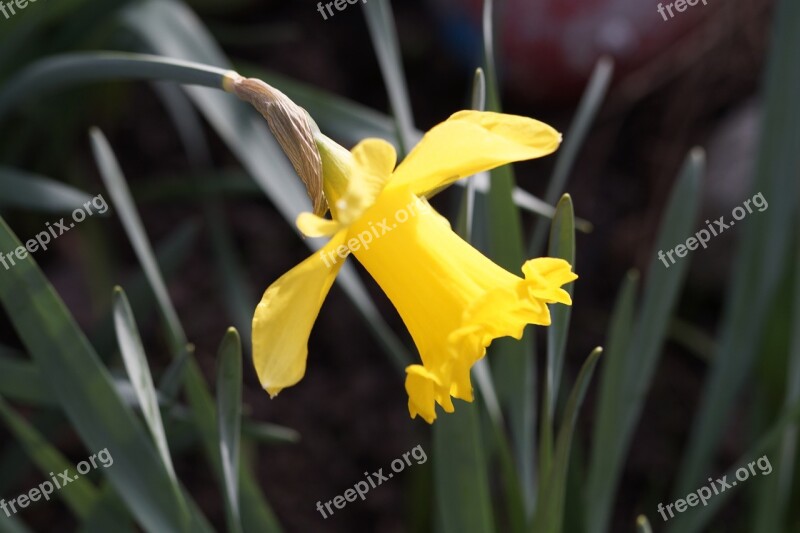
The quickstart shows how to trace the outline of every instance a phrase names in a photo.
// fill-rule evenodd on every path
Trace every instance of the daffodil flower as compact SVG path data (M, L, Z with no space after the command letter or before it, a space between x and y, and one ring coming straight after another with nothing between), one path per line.
M331 220L303 212L296 221L301 232L310 237L331 236L328 244L272 284L263 295L253 318L253 358L261 384L272 397L298 382L305 374L308 339L315 319L345 257L352 252L380 286L400 314L419 351L421 363L407 366L405 384L411 418L420 416L431 424L436 417L436 402L447 412L455 410L451 398L473 401L470 368L483 356L493 339L509 336L520 339L527 324L550 325L549 303L572 304L569 294L560 287L578 278L564 259L538 258L522 264L522 278L498 266L453 232L447 220L429 206L424 196L462 178L512 162L541 157L553 152L560 143L560 134L542 122L523 117L490 112L460 111L428 132L397 168L395 148L381 139L365 139L349 152L320 133L315 135L323 166L323 190L331 212Z

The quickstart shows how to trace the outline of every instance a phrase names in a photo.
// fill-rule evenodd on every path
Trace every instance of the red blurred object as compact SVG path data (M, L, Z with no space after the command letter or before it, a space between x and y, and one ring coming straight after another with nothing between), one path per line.
M505 0L494 5L503 11L496 13L499 66L509 89L518 94L539 99L560 100L574 99L583 89L598 58L604 55L611 56L615 61L617 78L646 64L676 41L703 18L711 14L713 6L698 0L691 6L680 0L684 12L676 11L673 0ZM434 0L452 41L459 41L456 46L463 46L465 33L476 40L480 40L480 22L483 0ZM670 18L666 5L672 5L671 9L674 16ZM664 16L657 11L661 3Z

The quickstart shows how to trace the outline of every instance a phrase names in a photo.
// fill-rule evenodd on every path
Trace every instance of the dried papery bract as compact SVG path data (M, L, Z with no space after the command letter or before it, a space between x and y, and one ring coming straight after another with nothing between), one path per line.
M266 119L269 127L306 187L313 204L314 213L321 216L326 212L328 207L323 192L322 162L314 137L315 125L305 110L296 104L283 93L259 79L243 77L237 73L231 72L224 78L224 89L254 106Z

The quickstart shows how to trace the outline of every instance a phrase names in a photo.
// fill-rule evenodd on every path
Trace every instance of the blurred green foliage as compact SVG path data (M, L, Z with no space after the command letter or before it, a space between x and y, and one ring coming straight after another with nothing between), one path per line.
M211 531L213 527L173 469L173 457L199 446L225 505L228 531L283 531L261 491L250 456L238 450L254 443L296 441L293 430L242 418L242 360L249 350L249 320L255 298L221 205L233 195L266 196L290 225L310 202L259 115L220 90L222 75L234 65L277 86L309 111L322 130L348 144L367 136L383 137L405 152L418 140L389 0L372 0L363 9L393 113L391 117L253 65L230 60L192 8L214 14L220 3L171 0L61 0L33 7L0 25L0 120L17 135L0 146L0 208L27 230L40 213L66 213L93 195L70 149L87 142L78 119L96 106L112 109L125 99L125 82L141 80L172 82L154 86L196 177L168 176L156 185L129 185L109 143L99 129L91 131L90 142L106 191L142 271L131 279L117 281L107 236L96 219L83 229L89 252L82 262L94 281L93 300L99 326L86 335L31 256L0 272L0 299L25 352L0 345L0 418L43 477L70 466L54 440L67 422L88 451L111 449L115 465L57 493L83 531L133 530L133 523L150 532ZM566 379L570 309L558 309L547 333L541 391L537 387L533 327L522 342L497 342L475 370L478 400L438 419L433 428L433 479L414 499L434 502L414 523L440 532L608 532L620 480L684 282L689 259L666 271L654 258L640 288L635 270L624 279L608 325L607 350L593 350L572 382ZM643 514L655 514L654 502L683 497L716 473L713 461L745 377L762 401L753 410L747 449L732 469L767 453L776 474L748 487L741 513L755 531L796 531L800 520L796 424L800 408L800 285L797 190L800 167L800 3L779 0L764 93L765 116L753 189L770 199L770 210L748 222L734 268L717 348L709 363L709 375L673 495L642 493ZM196 220L180 227L154 250L136 205L153 200L197 203L212 248L227 319L241 331L231 328L222 340L215 401L168 293L166 280L185 260L199 233ZM543 219L528 240L522 233L520 204L529 208L532 199L516 188L511 168L493 170L488 190L471 177L457 224L462 235L510 270L522 263L526 252L542 253L548 231ZM613 64L602 58L577 112L547 189L550 234L547 253L578 265L586 260L575 247L575 206L564 190L586 134L609 87ZM695 228L704 167L702 150L690 152L664 212L655 250L681 240ZM401 369L412 357L378 312L356 270L346 267L338 280L391 360ZM494 59L492 1L484 8L484 64L473 87L475 108L501 109ZM155 309L173 362L154 367L141 342L137 320ZM671 522L671 532L707 531L730 494L725 492L706 507L692 509ZM236 157L242 169L215 166L201 118ZM600 365L593 431L581 428L579 413L596 365ZM15 250L21 242L6 220L0 220L0 251ZM28 531L19 517L0 517L0 531ZM2 488L9 491L21 471L3 468ZM27 168L16 168L34 148L44 155ZM56 408L59 420L21 414ZM629 527L651 531L644 515ZM14 450L6 446L2 464L12 463ZM119 349L123 363L107 355Z

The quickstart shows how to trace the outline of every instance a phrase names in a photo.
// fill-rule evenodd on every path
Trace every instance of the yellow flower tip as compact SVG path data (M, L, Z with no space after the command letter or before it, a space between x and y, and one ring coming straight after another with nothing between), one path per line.
M405 387L409 398L408 403L409 412L412 419L418 415L422 417L427 423L432 424L436 418L435 405L436 394L435 389L440 386L438 377L421 365L416 364L406 367L406 380Z
M455 358L453 362L452 379L449 392L450 396L469 402L473 402L473 390L470 378L470 372L472 364L468 364L468 362L461 359Z
M271 399L275 399L278 395L283 389L284 388L278 387L264 387L270 398Z
M440 405L446 413L451 413L455 411L455 406L453 405L450 393L450 389L444 389L440 387L435 387L435 397L436 403Z
M572 270L571 265L563 259L546 257L529 260L523 265L522 269L530 294L537 299L550 303L562 303L566 305L572 305L570 294L560 288L566 284L574 281L579 278Z

